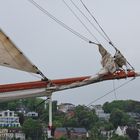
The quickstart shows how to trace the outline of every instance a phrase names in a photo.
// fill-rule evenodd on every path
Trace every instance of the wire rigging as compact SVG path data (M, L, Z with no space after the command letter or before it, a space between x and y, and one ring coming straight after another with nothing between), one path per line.
M46 102L49 98L46 98L46 99L42 101L38 104L35 106L35 110L36 109L41 105Z
M115 87L115 80L113 80L113 84L114 94L115 100L117 100L117 95Z
M94 35L89 29L82 21L76 14L71 7L67 4L65 0L62 0L62 1L72 13L78 20L89 33L98 43L99 45L100 43L96 37Z
M73 0L70 0L71 2L76 8L85 18L91 25L104 39L108 42L108 39L103 35L105 34L101 34L103 33L98 30L98 29L92 22L82 11L74 2Z
M63 22L61 21L50 13L45 9L38 4L38 3L33 0L27 0L46 15L57 23L61 26L69 31L78 37L86 42L96 45L99 45L99 43L97 43L93 41L92 41L78 32L71 28ZM85 4L84 4L82 0L80 0L80 1L85 8L93 19L94 19L97 24L101 30L107 38L109 40L109 44L117 51L119 51L112 42L109 37L105 32L96 19L92 14ZM129 66L134 70L133 66L126 60ZM77 15L75 15L78 19L79 19ZM40 74L44 77L44 74L43 76L41 72ZM88 29L85 25L83 26L86 27ZM74 12L73 14L75 14ZM88 31L90 31L89 29Z
M82 4L89 14L94 20L101 30L108 40L108 43L117 51L115 52L119 51L120 52L114 44L110 38L101 26L97 20L90 11L82 0L80 0L81 4ZM127 65L128 64L134 71L134 68L127 60L126 58ZM124 55L123 57L125 58Z
M66 29L78 37L86 42L91 43L97 45L99 44L97 43L93 41L92 41L86 37L82 35L78 32L71 28L63 22L58 19L50 13L45 9L38 4L38 3L33 0L28 0L28 1L41 11L50 18L60 25L64 28Z
M103 95L104 96L99 97L88 104L87 107L91 106L92 104L103 98L113 92L114 92L114 89L112 90L110 91ZM133 78L129 80L130 81L125 82L119 86L115 88L115 90L117 90L121 88L134 80L136 78Z
M87 7L82 0L80 0L80 1L84 7L90 15L94 20L104 34L110 43L111 42L113 44L111 40L107 34L103 29L99 23L90 11Z

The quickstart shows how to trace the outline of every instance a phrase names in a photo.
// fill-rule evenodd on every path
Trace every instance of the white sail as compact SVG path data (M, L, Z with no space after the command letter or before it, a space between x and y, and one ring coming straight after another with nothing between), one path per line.
M37 73L39 72L38 68L29 61L25 56L16 46L6 35L1 29L0 32L0 65L16 69L24 71L33 73Z

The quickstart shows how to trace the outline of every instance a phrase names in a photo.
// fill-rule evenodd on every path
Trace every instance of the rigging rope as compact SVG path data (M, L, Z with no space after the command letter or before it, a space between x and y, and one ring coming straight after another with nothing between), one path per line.
M72 13L79 21L89 33L98 43L99 45L100 43L96 37L94 35L88 28L82 21L76 14L71 7L67 4L65 0L62 0L62 1Z
M85 18L91 25L104 39L108 42L108 41L104 35L104 34L101 33L98 29L92 22L82 11L74 2L73 0L70 0L71 2L76 8Z
M117 95L115 87L115 80L113 80L113 86L114 92L115 100L117 100Z
M60 25L64 28L66 29L78 37L86 42L91 43L97 45L99 44L97 43L93 41L92 41L86 37L82 35L78 32L71 28L63 22L58 19L50 13L45 9L38 4L38 3L33 0L28 0L28 1L41 11L50 18Z
M103 98L113 92L114 92L114 89L112 90L110 91L103 95L104 96L99 97L88 104L87 107L91 106L92 104ZM129 80L130 81L125 82L119 86L115 88L115 90L117 90L126 85L135 79L135 77Z
M82 4L89 14L94 20L101 30L108 40L108 43L117 51L119 51L111 40L107 34L103 29L99 23L90 11L82 0L80 0L81 4ZM134 70L134 68L127 60L126 58L126 61L130 67ZM123 57L125 58L124 55Z
M41 11L50 18L60 25L64 28L66 29L78 37L86 42L96 45L99 45L99 43L97 43L93 41L92 41L86 37L82 35L78 32L71 28L63 22L58 19L50 13L45 9L38 4L38 3L33 0L28 0L28 1ZM108 38L109 42L110 45L114 47L113 48L117 51L119 51L112 42L108 36L98 22L95 18L91 13L84 3L82 2L84 1L80 0L81 2L88 12L92 17L100 28L107 38ZM130 66L133 70L134 69L131 64L127 61L127 62Z
M110 38L109 37L103 29L99 23L96 19L92 14L88 8L87 7L82 0L80 0L80 1L84 7L90 15L94 20L104 34L110 43L111 42L112 42ZM114 43L112 43L112 44L113 44Z

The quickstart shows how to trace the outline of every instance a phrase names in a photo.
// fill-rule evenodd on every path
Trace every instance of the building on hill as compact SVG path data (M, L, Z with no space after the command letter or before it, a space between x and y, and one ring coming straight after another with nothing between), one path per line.
M7 110L5 111L1 111L0 114L0 127L20 127L19 118L15 113L14 111Z
M126 113L137 122L140 122L140 113L130 112Z
M25 114L25 116L30 117L38 117L38 113L36 112L27 112L29 113Z
M117 130L116 128L115 134L119 135L120 136L125 136L126 134L126 129L129 127L125 126L118 126Z
M28 113L28 109L25 107L18 107L17 109L16 107L16 112L23 113L21 114L26 114L27 111Z
M74 109L75 107L76 106L70 103L63 103L59 105L58 106L58 110L65 113Z
M84 128L72 128L71 130L70 128L71 134L71 138L74 139L86 139L87 137L87 133L88 133L86 129Z
M110 117L110 114L109 113L105 113L104 110L103 110L101 105L94 105L96 106L92 106L95 111L96 115L98 116L100 120L104 120L108 121Z
M73 140L81 139L82 140L83 139L84 140L89 137L89 135L86 129L84 128L72 128L66 127L68 128L56 128L54 135L55 139L61 139L59 138L63 137L69 138Z
M67 132L66 128L56 128L54 135L55 140L56 139L60 139L62 137L67 137Z
M0 129L0 140L9 140L14 139L25 140L25 134L23 133L22 132L21 128L3 128L5 129Z

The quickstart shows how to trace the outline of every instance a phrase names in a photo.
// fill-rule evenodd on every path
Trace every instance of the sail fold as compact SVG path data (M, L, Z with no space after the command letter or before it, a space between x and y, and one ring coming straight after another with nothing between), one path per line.
M11 68L17 69L23 71L34 73L38 73L39 71L37 67L31 63L28 59L16 46L6 35L1 29L0 32L0 65L5 66Z

